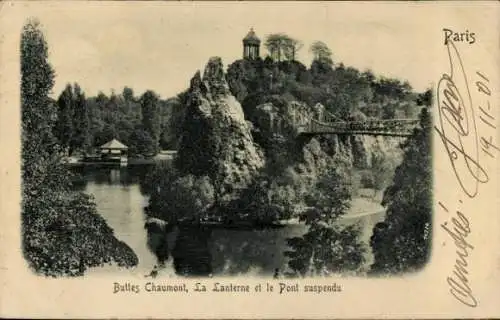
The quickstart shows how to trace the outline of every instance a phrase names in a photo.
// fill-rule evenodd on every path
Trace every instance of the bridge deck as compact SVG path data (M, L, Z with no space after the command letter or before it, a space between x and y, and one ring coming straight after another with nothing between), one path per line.
M413 130L418 124L420 120L408 119L380 120L354 121L348 122L337 122L325 123L311 118L310 121L303 125L299 126L299 134L307 134L316 135L321 134L366 135L397 136L409 136L412 134Z

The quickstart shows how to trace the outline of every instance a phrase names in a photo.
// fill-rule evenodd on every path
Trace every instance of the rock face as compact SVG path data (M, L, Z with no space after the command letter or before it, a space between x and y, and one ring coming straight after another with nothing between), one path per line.
M310 117L314 115L313 111L305 103L294 101L287 102L279 101L269 102L258 105L252 113L250 120L258 125L259 129L264 132L271 132L284 135L290 138L294 138L297 133L297 127L305 121L306 117Z
M395 159L396 162L401 162L402 158L402 151L399 147L399 144L403 142L405 138L398 137L366 136L354 136L351 140L353 163L357 168L364 169L372 168L374 157L389 157Z
M219 204L226 202L237 197L239 191L247 186L259 169L264 166L264 158L262 152L254 142L248 124L245 119L241 105L231 93L225 78L222 61L218 56L210 59L201 78L200 72L196 73L192 79L188 95L188 100L183 132L176 162L176 166L183 174L208 175L212 180Z
M398 145L405 139L396 137L368 136L348 136L326 135L315 137L315 140L322 141L320 149L327 152L327 154L332 155L336 154L345 160L352 163L353 166L360 169L371 169L374 156L386 156L393 157L400 160L402 152ZM302 123L304 117L313 117L317 118L324 110L324 106L320 104L310 107L304 103L295 101L285 102L274 99L275 101L261 104L255 107L251 115L250 119L257 128L259 136L270 137L277 134L282 135L288 139L295 139L298 127ZM318 142L313 140L311 144L306 145L303 151L307 154L308 148ZM259 141L266 141L262 137ZM360 121L359 116L355 119Z

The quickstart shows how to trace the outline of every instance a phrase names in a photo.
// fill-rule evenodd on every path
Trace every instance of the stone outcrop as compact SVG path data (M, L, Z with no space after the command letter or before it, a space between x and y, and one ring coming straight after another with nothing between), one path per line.
M370 169L373 165L373 159L377 156L385 158L390 158L399 163L402 159L402 149L398 148L405 138L401 137L366 136L353 136L350 142L352 153L353 163L355 167L362 169Z
M277 97L274 102L269 102L257 105L250 115L250 119L262 132L280 134L292 139L297 135L297 127L306 120L307 117L315 116L316 109L311 110L311 108L304 103L296 101L285 102ZM318 109L322 107L318 104Z
M317 137L314 139L321 141L321 149L331 156L335 154L347 161L352 163L353 166L360 169L368 169L372 167L372 159L378 155L383 155L400 159L402 151L398 146L405 138L374 136L362 136L360 135L350 136L326 135ZM264 136L271 137L277 134L282 135L288 139L295 139L297 134L297 129L301 122L301 117L311 117L318 118L324 110L324 106L317 104L311 108L304 103L295 101L288 102L278 101L276 102L269 102L256 106L251 115L251 120L254 124L260 136ZM308 154L308 148L312 146L308 143L303 151ZM362 121L361 115L356 115L355 120ZM312 145L316 145L317 141L312 141Z
M239 192L247 186L260 168L264 167L264 158L262 152L254 142L250 131L250 127L245 118L241 105L231 93L225 78L223 65L220 58L216 57L210 59L205 69L203 76L198 72L193 76L188 93L188 101L182 136L177 156L176 165L182 174L206 175L211 178L220 205L237 197Z

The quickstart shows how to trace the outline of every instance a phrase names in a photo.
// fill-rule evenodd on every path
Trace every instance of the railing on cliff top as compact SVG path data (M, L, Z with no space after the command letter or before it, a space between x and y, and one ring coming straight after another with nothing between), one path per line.
M315 116L319 119L317 119L310 117L301 117L298 126L298 133L301 134L311 135L330 134L368 135L393 136L403 137L412 135L413 130L418 124L420 120L414 119L392 119L388 120L370 119L359 121L340 121L330 114L324 111L320 114Z

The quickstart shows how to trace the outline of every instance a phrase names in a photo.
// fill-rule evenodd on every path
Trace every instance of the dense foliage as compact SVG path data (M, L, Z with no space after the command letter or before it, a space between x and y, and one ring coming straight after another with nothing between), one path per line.
M375 226L371 242L374 254L375 261L371 268L373 273L393 273L417 270L424 266L429 257L431 240L432 202L432 185L431 140L432 122L428 111L425 107L420 114L420 127L415 129L413 134L402 146L404 153L403 163L397 168L392 184L385 191L382 204L388 208L385 221L380 223ZM430 105L430 97L428 91L423 97L422 103L428 106Z
M141 98L141 103L142 123L145 133L149 136L152 141L149 145L151 145L152 153L155 154L158 152L159 148L160 132L161 128L160 117L160 112L159 99L157 95L152 91L146 91Z
M159 162L156 165L152 172L148 175L146 183L150 197L149 205L146 209L147 215L167 221L174 224L182 220L187 221L196 221L205 216L213 206L215 197L212 183L209 176L182 175L171 164Z
M37 272L47 275L81 275L89 267L100 265L107 262L114 262L122 266L131 266L137 264L137 258L129 247L116 239L102 217L98 215L94 204L88 196L70 191L69 173L62 163L63 148L58 143L53 134L55 126L59 139L64 142L64 147L71 147L77 144L84 149L85 144L84 133L80 132L71 136L63 135L63 129L73 125L70 120L75 119L75 124L85 120L85 113L80 113L80 107L83 99L80 91L76 90L76 117L70 117L65 113L68 109L69 91L64 92L59 104L62 115L56 125L56 108L52 100L48 97L54 83L54 72L48 61L48 48L43 34L37 21L31 20L23 27L21 42L21 98L22 120L22 221L23 251L30 266Z
M376 78L371 71L361 72L354 68L345 66L341 63L337 65L332 65L329 53L316 53L319 58L313 61L309 69L296 60L276 61L269 58L253 60L238 60L229 65L227 77L231 91L243 105L246 115L250 116L254 108L258 105L270 101L272 97L277 95L285 97L289 100L301 101L311 106L320 103L325 106L327 111L342 119L348 119L360 111L367 116L384 119L397 118L415 118L418 112L418 108L414 102L416 96L408 82L402 82L396 79Z
M70 156L75 152L82 153L93 153L97 147L115 138L129 147L129 153L133 156L139 155L144 156L155 155L161 149L175 149L177 145L179 136L179 126L182 122L183 112L183 105L178 97L163 100L154 92L149 90L139 97L135 97L132 88L124 87L122 93L118 95L113 92L109 97L101 92L95 97L86 98L78 84L68 85L57 100L57 122L54 128L54 134Z
M307 208L301 213L300 218L309 227L307 233L301 237L295 237L288 240L292 250L285 253L289 258L288 266L295 272L302 276L327 275L338 272L358 271L365 261L364 254L366 250L359 239L359 231L355 225L342 226L337 223L339 218L346 213L350 206L351 194L345 174L341 173L343 165L338 162L336 167L332 167L318 179L310 194L305 197Z

